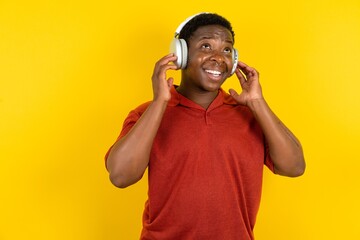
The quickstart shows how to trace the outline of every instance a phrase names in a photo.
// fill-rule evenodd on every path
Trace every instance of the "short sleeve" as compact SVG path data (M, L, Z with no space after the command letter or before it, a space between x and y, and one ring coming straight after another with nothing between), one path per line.
M105 155L105 164L106 162L106 161L112 148L116 142L127 134L135 124L140 117L140 113L135 110L134 110L130 112L124 121L121 132L120 133L113 145L109 148Z

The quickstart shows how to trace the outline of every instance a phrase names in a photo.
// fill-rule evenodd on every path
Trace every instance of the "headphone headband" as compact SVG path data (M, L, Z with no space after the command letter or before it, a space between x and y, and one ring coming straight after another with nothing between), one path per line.
M173 37L177 38L179 35L182 29L190 20L199 15L204 14L208 14L208 12L201 12L196 14L195 14L185 19L186 20L182 22L178 27L175 32L175 36Z

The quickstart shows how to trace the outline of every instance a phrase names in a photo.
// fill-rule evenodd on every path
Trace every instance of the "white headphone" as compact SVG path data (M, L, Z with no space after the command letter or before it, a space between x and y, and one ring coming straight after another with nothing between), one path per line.
M187 64L188 54L188 50L186 41L183 39L179 39L178 37L182 29L186 24L187 23L196 16L202 14L209 14L206 12L202 12L189 17L183 22L179 25L175 32L175 36L170 45L170 52L176 54L177 58L176 62L174 62L175 65L181 69L185 68ZM238 52L234 47L232 56L233 62L233 66L231 71L231 75L234 73L237 67L238 59Z

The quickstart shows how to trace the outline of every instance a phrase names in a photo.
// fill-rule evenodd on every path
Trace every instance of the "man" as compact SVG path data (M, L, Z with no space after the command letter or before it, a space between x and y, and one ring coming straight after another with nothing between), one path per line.
M152 77L153 91L153 100L142 105L130 112L124 123L120 136L106 155L106 165L109 172L111 182L117 187L124 188L139 181L148 167L149 191L143 217L143 228L140 239L216 239L242 239L254 239L253 230L260 201L263 170L264 163L272 172L280 175L294 177L302 175L305 169L305 163L301 144L270 109L263 96L257 71L234 58L234 34L230 23L218 14L204 13L195 16L185 22L181 28L179 39L184 39L187 48L186 65L182 70L181 82L179 86L173 86L173 79L166 76L167 71L179 69L177 56L173 53L165 56L156 63ZM239 94L232 88L227 95L221 88L222 83L233 74L232 69L235 64L235 72L243 91Z

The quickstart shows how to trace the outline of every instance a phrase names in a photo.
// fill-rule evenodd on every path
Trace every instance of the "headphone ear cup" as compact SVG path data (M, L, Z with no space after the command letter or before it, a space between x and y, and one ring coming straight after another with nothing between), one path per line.
M237 49L234 48L233 51L233 56L232 54L233 62L233 67L231 73L231 75L235 73L237 67L238 61L239 58Z
M170 53L174 53L177 57L177 60L173 63L179 68L181 66L182 62L182 55L181 44L177 38L174 38L171 43L170 46Z
M180 39L174 38L171 43L170 46L170 52L175 54L177 56L177 60L174 63L178 68L183 69L186 67L187 63L188 54L186 41L184 39Z
M188 50L186 41L183 39L178 39L181 45L182 56L182 60L181 69L185 69L187 65L188 55Z

